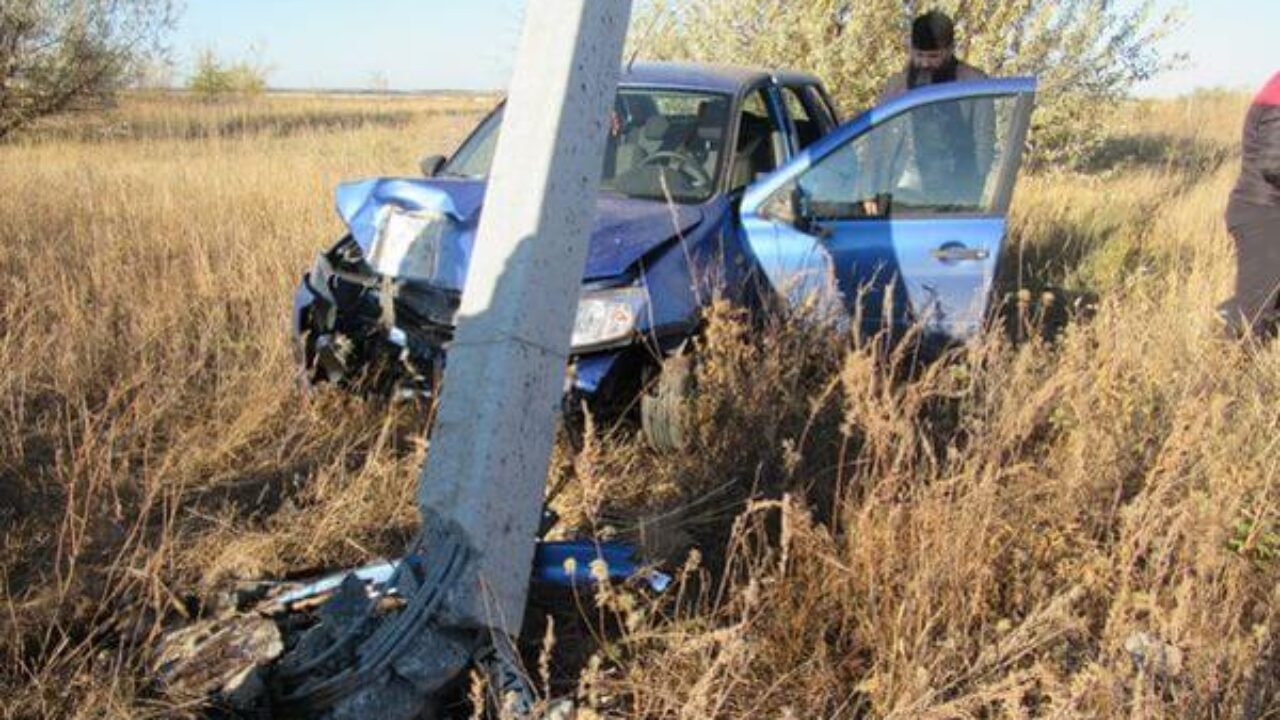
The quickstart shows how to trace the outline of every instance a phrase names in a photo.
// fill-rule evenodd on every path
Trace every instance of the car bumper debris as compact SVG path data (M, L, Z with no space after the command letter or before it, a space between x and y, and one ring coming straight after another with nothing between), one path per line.
M163 637L152 664L163 692L170 698L184 702L207 701L243 712L295 712L311 699L307 674L330 664L349 664L339 656L343 647L353 647L369 618L390 618L407 611L421 588L413 578L426 577L424 555L412 555L299 582L259 582L243 585L227 597L219 616L190 624ZM588 590L603 580L633 586L655 593L665 593L673 579L637 560L635 547L622 543L542 541L537 545L532 580L536 586ZM514 651L496 652L474 660L494 676L518 675ZM288 648L288 663L281 660Z

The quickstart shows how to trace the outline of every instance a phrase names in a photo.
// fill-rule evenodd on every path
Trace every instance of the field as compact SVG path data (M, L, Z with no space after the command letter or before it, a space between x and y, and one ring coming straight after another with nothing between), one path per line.
M1244 96L1201 94L1125 107L1096 163L1086 172L1031 173L1019 185L1010 248L1009 327L943 363L912 372L878 344L818 334L795 318L751 330L727 307L712 312L700 370L694 451L675 456L650 453L625 429L599 428L579 453L560 447L552 473L568 485L555 502L572 529L637 540L653 558L674 563L683 585L657 600L610 587L582 622L548 647L550 684L562 689L578 664L585 668L575 692L596 717L1280 718L1280 348L1224 341L1212 310L1228 293L1235 269L1222 217L1234 173ZM108 114L60 119L0 148L0 682L0 718L183 717L199 711L161 699L149 684L148 651L157 637L237 579L275 578L397 554L415 530L414 486L426 446L419 409L299 390L286 326L292 286L318 250L340 234L331 191L342 178L415 173L419 156L451 150L492 101L484 98L273 97L212 105L166 96L132 96Z

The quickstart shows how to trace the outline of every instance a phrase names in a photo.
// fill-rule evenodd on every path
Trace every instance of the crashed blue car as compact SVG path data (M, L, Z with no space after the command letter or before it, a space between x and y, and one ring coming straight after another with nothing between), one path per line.
M776 302L821 309L841 328L899 333L912 326L929 338L962 343L984 327L1035 93L1034 79L1005 79L937 85L912 91L841 125L827 91L815 76L799 73L687 64L635 64L622 74L611 120L598 211L583 278L565 398L565 411L614 416L638 407L646 431L658 444L679 444L669 425L687 381L688 356L705 308L716 297L758 309ZM482 121L452 157L423 160L424 179L373 179L340 186L336 208L351 232L319 258L296 292L294 326L308 380L431 394L443 372L503 114L501 105Z

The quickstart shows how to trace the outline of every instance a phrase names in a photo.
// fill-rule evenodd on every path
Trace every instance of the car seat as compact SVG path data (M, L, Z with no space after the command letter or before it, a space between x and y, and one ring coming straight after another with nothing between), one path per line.
M743 113L740 127L738 143L735 153L731 189L740 189L754 182L759 175L773 171L777 166L778 156L776 146L779 141L768 119L759 117L750 113Z
M709 100L700 104L693 138L689 146L690 153L702 164L708 176L714 178L722 146L724 141L727 112L725 101Z

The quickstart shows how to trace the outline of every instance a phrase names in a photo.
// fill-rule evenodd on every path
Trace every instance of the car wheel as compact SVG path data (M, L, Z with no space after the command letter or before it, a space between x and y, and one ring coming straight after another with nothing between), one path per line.
M694 361L690 354L682 354L667 359L663 364L658 377L652 387L642 395L640 403L642 431L647 442L656 450L666 452L684 450L690 445L691 431L689 416L689 402L694 392Z

